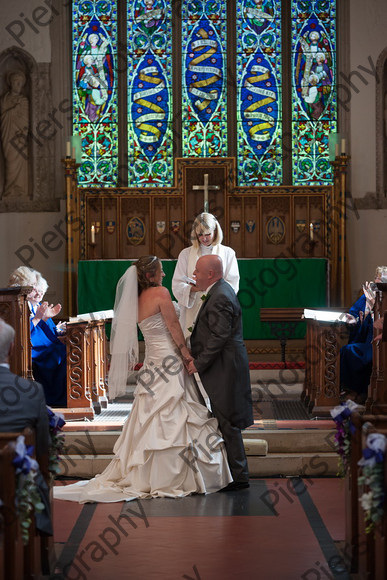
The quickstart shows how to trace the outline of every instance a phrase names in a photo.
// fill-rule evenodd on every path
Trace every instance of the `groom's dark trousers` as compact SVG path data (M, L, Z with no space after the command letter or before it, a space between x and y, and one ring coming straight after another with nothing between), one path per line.
M248 471L241 430L252 424L253 420L250 378L247 354L243 339L241 307L234 291L228 283L221 279L213 285L206 297L196 319L191 337L191 347L195 365L205 390L208 394L213 412L218 421L225 442L228 459L234 481L243 482L248 481Z

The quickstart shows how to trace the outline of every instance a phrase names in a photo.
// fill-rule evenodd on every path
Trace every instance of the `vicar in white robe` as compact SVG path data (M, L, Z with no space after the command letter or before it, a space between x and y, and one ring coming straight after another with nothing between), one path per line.
M222 245L223 233L220 225L215 216L209 213L201 213L194 220L191 233L191 247L183 249L179 255L172 282L172 289L181 309L180 320L185 338L190 336L195 319L202 303L202 291L197 290L194 283L191 279L198 259L202 256L210 254L218 255L222 258L225 279L237 293L239 289L239 270L235 252L232 248Z

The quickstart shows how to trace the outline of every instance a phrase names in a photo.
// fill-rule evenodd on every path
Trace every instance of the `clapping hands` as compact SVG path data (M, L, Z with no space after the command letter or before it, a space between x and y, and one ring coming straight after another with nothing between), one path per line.
M35 317L42 320L47 321L48 319L58 315L60 312L62 307L59 303L56 305L50 304L49 306L48 302L42 302L38 307L36 311Z
M376 294L375 290L370 286L374 283L369 282L365 282L363 286L363 291L366 298L366 311L368 313L367 311L372 311L375 301Z

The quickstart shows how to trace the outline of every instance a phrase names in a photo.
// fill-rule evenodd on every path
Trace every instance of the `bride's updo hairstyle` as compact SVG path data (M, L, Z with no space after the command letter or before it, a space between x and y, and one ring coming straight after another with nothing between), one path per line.
M137 269L138 289L138 294L140 295L142 291L150 287L156 286L156 284L151 280L157 273L159 267L161 267L161 263L159 259L155 256L143 256L136 261L135 265Z

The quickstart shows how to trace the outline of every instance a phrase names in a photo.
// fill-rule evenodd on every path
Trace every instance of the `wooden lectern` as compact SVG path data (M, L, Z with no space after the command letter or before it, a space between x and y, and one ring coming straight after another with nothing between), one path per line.
M82 417L90 419L94 418L95 413L99 414L102 408L107 408L106 384L107 368L107 355L105 327L105 320L94 320L87 322L68 323L66 336L67 356L67 407L66 418Z
M330 417L330 410L340 403L340 355L341 337L344 320L340 320L338 311L336 321L327 321L319 319L307 318L305 382L302 397L309 411L316 417ZM325 313L322 309L321 314Z

